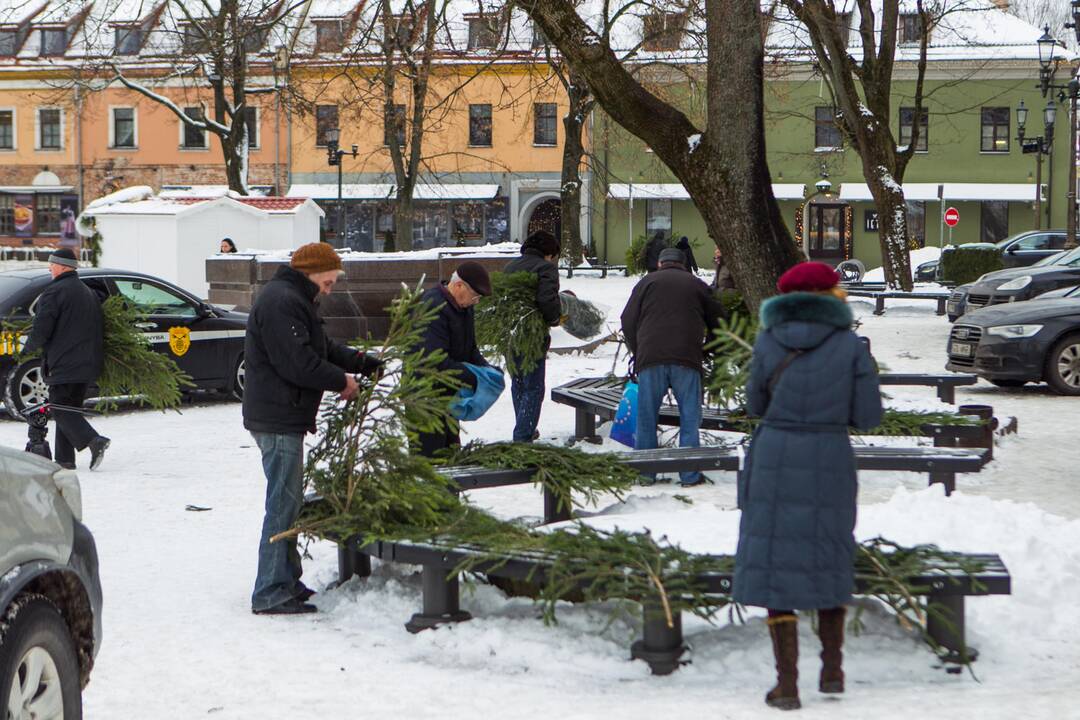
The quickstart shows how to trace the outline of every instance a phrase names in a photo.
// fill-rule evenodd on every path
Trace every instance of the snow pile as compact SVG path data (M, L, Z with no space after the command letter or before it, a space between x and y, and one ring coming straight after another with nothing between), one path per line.
M116 204L143 201L154 197L153 189L148 186L132 186L101 197L89 203L77 219L76 228L79 234L85 237L92 237L96 231L92 218L94 211Z
M941 248L933 246L929 246L909 252L910 264L913 273L918 266L923 263L939 259L941 252ZM867 271L863 279L864 282L885 282L884 267L878 267Z

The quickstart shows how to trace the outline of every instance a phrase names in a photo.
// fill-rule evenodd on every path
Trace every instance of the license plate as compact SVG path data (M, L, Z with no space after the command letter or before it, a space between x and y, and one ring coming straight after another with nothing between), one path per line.
M974 355L974 347L971 343L952 342L950 345L950 354L965 357L970 357Z
M948 302L946 306L948 314L955 314L958 307L958 303L952 302Z

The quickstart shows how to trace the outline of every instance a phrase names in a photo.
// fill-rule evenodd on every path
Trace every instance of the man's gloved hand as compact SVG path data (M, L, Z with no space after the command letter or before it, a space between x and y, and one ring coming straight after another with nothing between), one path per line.
M359 391L359 383L358 383L355 375L346 373L345 377L346 383L344 388L339 394L340 399L348 401L354 399Z

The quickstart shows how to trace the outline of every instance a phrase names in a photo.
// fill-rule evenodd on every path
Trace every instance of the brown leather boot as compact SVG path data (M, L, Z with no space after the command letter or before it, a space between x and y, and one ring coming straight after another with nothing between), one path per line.
M844 693L844 674L842 668L842 651L846 610L843 606L829 609L818 610L819 637L822 645L822 651L820 655L822 662L822 667L819 680L819 690L823 693Z
M793 710L801 707L797 686L798 635L797 616L789 613L774 614L770 610L770 616L767 621L773 646L777 672L777 685L766 694L766 705L784 710Z

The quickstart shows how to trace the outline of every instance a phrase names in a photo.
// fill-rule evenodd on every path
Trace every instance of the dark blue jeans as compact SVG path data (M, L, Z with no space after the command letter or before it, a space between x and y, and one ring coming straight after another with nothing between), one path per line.
M545 388L546 356L541 357L535 369L531 372L521 376L511 375L511 390L516 419L516 423L513 433L513 442L531 442L538 425Z
M680 421L679 447L700 447L699 429L701 424L703 394L701 373L693 368L672 364L649 367L638 372L638 398L636 432L636 449L655 449L657 445L657 427L660 407L669 387L673 392L679 409ZM680 472L680 482L684 484L695 483L700 479L700 471ZM655 479L655 474L645 474L648 478Z
M299 515L303 500L303 434L291 433L284 434L251 432L262 454L262 463L267 482L265 512L259 549L257 575L251 601L253 610L263 610L276 606L297 596L304 588L299 579L302 573L301 561L295 538L270 543L270 538L291 528Z

